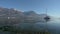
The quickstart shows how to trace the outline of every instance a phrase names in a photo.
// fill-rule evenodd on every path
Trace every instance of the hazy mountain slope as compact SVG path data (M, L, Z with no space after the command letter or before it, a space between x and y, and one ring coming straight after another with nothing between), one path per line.
M22 11L14 10L12 7L11 9L5 8L0 8L0 21L2 24L6 23L10 24L8 23L13 24L22 23L24 19L23 20L24 16L24 15Z
M13 8L7 9L9 8L0 8L0 22L7 23L15 24L20 23L33 23L40 22L44 22L45 21L44 18L46 15L47 14L37 14L36 12L32 11L23 12L21 11L16 10Z

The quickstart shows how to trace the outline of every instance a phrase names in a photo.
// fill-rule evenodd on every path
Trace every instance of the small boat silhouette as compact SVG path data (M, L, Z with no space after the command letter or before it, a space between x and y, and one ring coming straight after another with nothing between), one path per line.
M47 16L43 18L46 20L47 23L50 19L50 18L51 17Z

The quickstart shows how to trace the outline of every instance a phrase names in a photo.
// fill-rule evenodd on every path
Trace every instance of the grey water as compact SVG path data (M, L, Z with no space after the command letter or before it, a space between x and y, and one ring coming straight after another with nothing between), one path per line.
M44 31L46 28L46 22L39 22L35 23L21 23L16 25L16 28L20 30L23 31L21 30L26 30L30 31L34 30L32 31ZM60 34L60 20L55 20L47 22L47 28L48 32L50 32L52 34ZM5 32L4 33L0 32L0 34L5 34ZM9 33L11 32L7 33L6 34L11 34ZM19 28L20 28L21 29L19 29Z
M30 30L37 31L42 31L46 30L46 22L37 22L39 23L34 23L32 24L28 23L20 24L20 26L18 26L22 29L20 30L27 30L32 31ZM47 22L47 28L48 32L50 32L52 34L60 34L60 20L55 20ZM31 26L32 26L32 27L31 28Z

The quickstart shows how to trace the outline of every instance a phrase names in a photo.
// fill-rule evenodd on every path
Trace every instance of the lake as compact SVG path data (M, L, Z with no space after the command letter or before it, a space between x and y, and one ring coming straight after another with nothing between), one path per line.
M18 26L22 29L20 30L24 30L33 31L31 30L36 31L42 31L46 30L46 22L41 23L43 22L40 22L32 24L28 23L23 23L25 24L22 23ZM47 22L47 28L48 32L51 32L51 34L60 34L60 20L55 20Z
M42 31L46 30L46 22L39 22L37 23L31 23L33 24L29 23L21 23L16 25L16 28L19 29L19 27L22 32L22 30L33 31ZM48 32L50 32L52 34L60 34L60 20L55 20L47 22L47 28ZM1 33L1 32L0 31L0 33Z

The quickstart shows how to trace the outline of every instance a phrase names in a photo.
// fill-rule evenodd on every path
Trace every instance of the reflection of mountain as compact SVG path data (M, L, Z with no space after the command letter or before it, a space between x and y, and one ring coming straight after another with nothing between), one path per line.
M17 23L23 23L21 22L30 23L41 22L41 21L44 22L46 20L42 19L47 15L45 14L38 14L33 11L24 12L16 10L12 8L11 9L5 8L0 8L0 21L4 23L4 22L8 23L6 22ZM10 17L10 19L7 18Z

